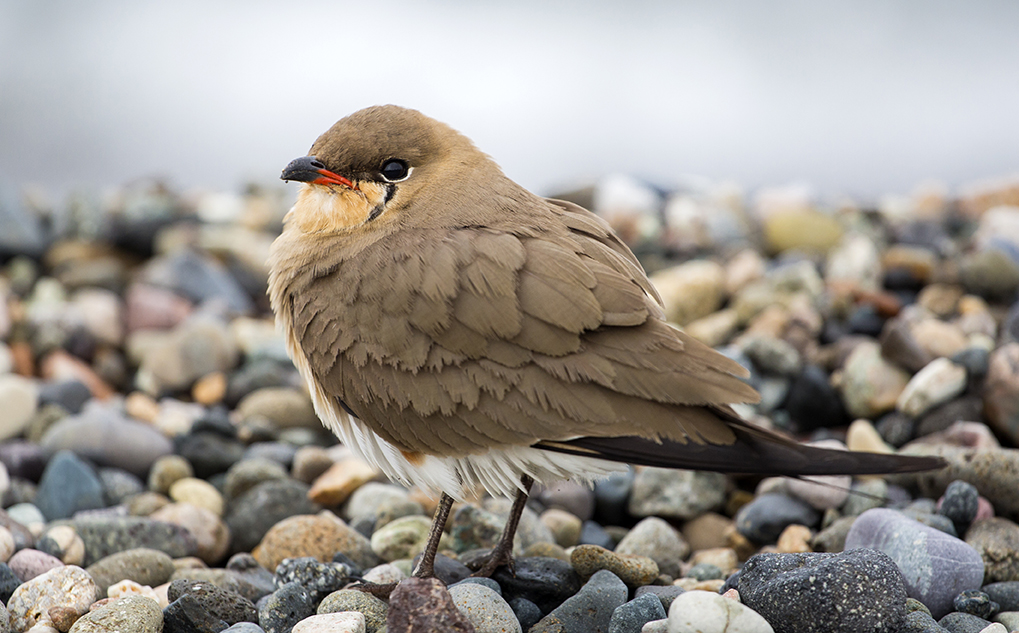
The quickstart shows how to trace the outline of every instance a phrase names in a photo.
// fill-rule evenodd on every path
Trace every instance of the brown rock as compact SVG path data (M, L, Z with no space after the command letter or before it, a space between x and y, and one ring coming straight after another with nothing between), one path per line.
M387 619L387 633L430 633L440 631L454 633L472 633L476 630L470 622L457 608L443 583L437 579L410 578L401 582L391 594Z
M991 353L984 391L984 412L993 429L1009 439L1019 446L1019 343L1012 342L1002 346Z
M649 557L637 555L618 554L612 551L596 545L584 544L574 548L570 557L571 564L576 572L582 577L586 578L603 569L609 570L630 587L637 587L649 584L659 575L659 569L657 563Z
M351 493L365 483L377 477L379 473L368 463L358 458L351 457L337 462L331 466L328 470L315 480L308 492L308 499L325 506L337 506L345 502Z
M75 609L64 606L54 606L49 609L47 614L54 627L59 631L66 633L81 615Z
M192 387L192 396L195 401L201 404L208 406L221 402L226 394L227 386L227 382L226 373L219 371L215 371L204 376L197 380Z
M728 547L729 544L724 532L733 524L733 520L713 512L707 512L685 523L681 531L682 535L693 551L721 547Z
M148 518L181 526L193 535L198 547L197 556L207 563L214 564L222 560L228 552L231 538L229 528L221 518L206 508L201 507L188 503L172 503L162 507L150 514Z
M925 351L933 357L950 357L962 350L969 344L962 330L957 325L934 319L925 319L913 325L911 331L914 337Z
M304 483L310 484L329 469L333 465L334 461L328 450L322 447L314 446L302 446L295 453L291 472L291 476Z
M966 542L980 553L985 565L984 583L1019 580L1019 525L1007 519L996 517L992 517L975 522L966 533Z
M786 527L779 536L777 543L777 548L780 553L804 553L812 551L811 544L812 533L810 529L805 526L793 524Z
M379 560L372 550L369 540L330 512L323 512L318 515L301 515L287 518L273 526L251 553L263 568L274 570L284 558L311 556L328 563L337 551L341 551L363 568L368 568L377 564Z

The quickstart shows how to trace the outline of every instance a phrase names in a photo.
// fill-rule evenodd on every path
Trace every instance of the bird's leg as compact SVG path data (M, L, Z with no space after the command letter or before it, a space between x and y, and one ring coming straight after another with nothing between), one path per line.
M514 537L534 479L525 474L521 477L522 489L518 491L503 531L499 541L481 568L472 575L476 577L490 577L498 567L505 565L512 571L513 567L512 553Z
M413 573L416 578L430 578L434 576L434 562L442 535L453 503L453 498L443 493L437 506L426 545L421 557ZM361 581L351 587L386 600L399 582L381 584L365 581Z
M454 499L443 492L435 513L426 545L418 564L413 572L414 576L420 578L429 578L434 576L434 562L450 511Z

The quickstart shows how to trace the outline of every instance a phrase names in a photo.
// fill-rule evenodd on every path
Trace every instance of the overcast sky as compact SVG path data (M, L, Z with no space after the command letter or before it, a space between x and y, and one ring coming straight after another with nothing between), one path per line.
M274 181L290 159L304 155L316 137L342 116L368 105L391 102L418 109L467 133L516 180L541 193L611 172L626 172L668 185L686 173L733 179L749 187L800 181L828 194L849 193L865 197L908 190L930 177L952 185L1019 171L1019 2L905 0L680 2L414 1L348 2L333 0L290 2L175 0L168 2L0 0L0 179L16 185L34 181L57 191L80 185L97 188L147 176L163 176L179 187L237 188L249 180Z

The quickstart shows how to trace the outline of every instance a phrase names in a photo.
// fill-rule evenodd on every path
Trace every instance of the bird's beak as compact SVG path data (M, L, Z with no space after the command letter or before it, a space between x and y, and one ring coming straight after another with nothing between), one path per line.
M296 181L322 185L333 185L338 184L355 190L359 189L348 179L330 171L314 156L305 156L291 161L282 172L281 179L285 181Z

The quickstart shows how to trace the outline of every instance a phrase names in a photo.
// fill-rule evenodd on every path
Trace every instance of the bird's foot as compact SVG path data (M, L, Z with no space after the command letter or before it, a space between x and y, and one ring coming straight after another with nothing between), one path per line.
M392 592L397 588L398 582L386 583L376 583L364 580L360 580L355 583L347 587L353 589L368 593L382 600L387 600Z
M500 566L506 566L512 576L515 572L515 563L512 556L512 548L496 547L490 554L476 560L470 567L475 570L471 577L482 577L489 578Z

